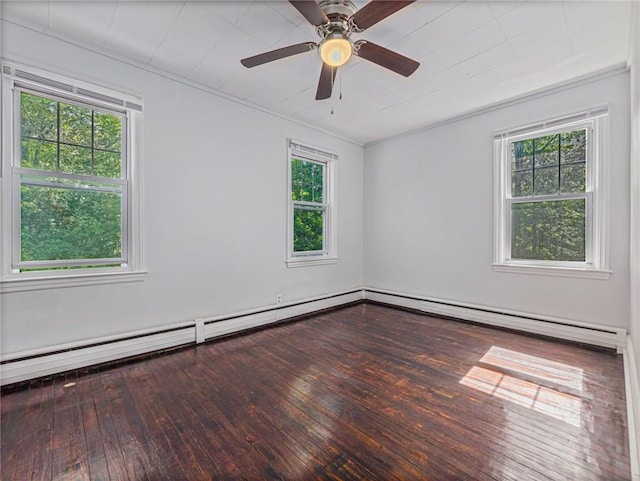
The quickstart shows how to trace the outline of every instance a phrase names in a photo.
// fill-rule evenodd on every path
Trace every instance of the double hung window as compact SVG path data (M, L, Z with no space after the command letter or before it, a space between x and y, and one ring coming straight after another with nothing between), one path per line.
M289 206L288 265L301 265L335 259L335 247L334 204L332 200L333 188L333 164L337 159L336 155L313 148L291 141L289 147Z
M115 273L135 270L139 256L136 246L138 216L134 209L137 198L133 181L137 151L133 146L140 106L135 104L75 85L5 65L3 82L5 106L3 117L5 139L11 139L4 152L4 167L7 174L3 179L3 212L10 221L3 221L3 252L11 262L4 266L4 280L37 275L60 276L94 272Z
M496 196L496 244L494 266L499 270L514 270L553 273L557 275L584 275L607 276L606 232L604 212L605 190L603 163L605 136L606 109L600 109L566 118L496 135L495 146Z

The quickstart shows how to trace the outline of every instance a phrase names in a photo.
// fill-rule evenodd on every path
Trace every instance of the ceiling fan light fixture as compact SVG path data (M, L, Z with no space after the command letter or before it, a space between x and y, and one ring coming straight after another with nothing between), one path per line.
M324 63L332 67L339 67L343 65L351 58L353 51L353 46L350 40L342 34L338 33L327 36L319 45L319 53Z

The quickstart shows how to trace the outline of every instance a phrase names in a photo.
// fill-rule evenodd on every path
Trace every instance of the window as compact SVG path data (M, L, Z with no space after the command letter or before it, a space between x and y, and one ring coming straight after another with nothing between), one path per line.
M337 159L336 155L313 148L291 141L289 145L289 185L288 254L287 265L292 266L335 262L335 207L332 202L333 190L333 164Z
M495 140L496 208L495 256L494 265L495 270L604 278L608 278L607 233L605 214L606 190L604 159L607 110L602 108L543 123L498 134Z
M3 281L39 277L65 277L99 273L112 274L139 270L138 234L137 191L134 184L139 106L114 96L73 84L67 79L56 78L9 65L4 65L3 88L4 101L3 124L5 139L13 139L3 152L3 169L10 174L3 177L3 252L4 256Z

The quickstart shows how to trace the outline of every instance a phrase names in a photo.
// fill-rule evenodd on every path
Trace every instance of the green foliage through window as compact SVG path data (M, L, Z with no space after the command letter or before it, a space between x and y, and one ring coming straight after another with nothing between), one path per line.
M121 194L115 193L23 185L21 189L21 253L22 261L84 259L98 259L119 258L121 254Z
M324 212L321 210L310 210L294 208L294 252L320 251L323 250L323 230Z
M21 142L22 146L21 167L33 169L116 178L121 178L121 158L122 120L119 116L22 92L20 97L21 105Z
M291 162L291 192L293 204L293 252L306 252L323 251L325 247L325 223L326 205L324 204L326 195L325 188L326 165L321 163L292 157Z
M571 262L584 262L586 242L585 234L586 220L586 204L584 199L518 203L512 205L512 239L511 258L516 259L526 259Z
M77 260L88 260L86 267L97 267L95 260L101 259L105 265L114 265L113 260L122 259L123 191L125 185L122 180L124 167L122 154L123 116L26 92L20 92L20 137L21 145L20 168L30 170L20 173L20 264L32 261L70 261L70 265L60 267L68 268ZM30 270L29 263L20 270Z
M572 131L513 142L512 147L512 197L516 198L534 195L551 195L561 193L584 192L586 183L586 144L587 140L586 129Z
M586 199L585 195L587 174L587 128L574 130L512 142L511 147L511 259L573 262L586 262Z

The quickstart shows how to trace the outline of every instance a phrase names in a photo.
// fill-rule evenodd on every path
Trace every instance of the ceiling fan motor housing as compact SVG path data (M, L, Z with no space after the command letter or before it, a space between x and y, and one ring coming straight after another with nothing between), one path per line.
M348 0L322 0L319 5L324 14L332 20L332 16L338 16L341 18L347 19L353 15L356 11L355 5L352 1Z
M350 30L348 20L357 10L354 4L351 0L322 0L319 4L320 8L329 19L329 23L317 27L318 34L323 38L333 33L338 32L347 37L351 33Z

